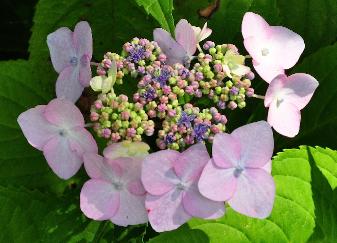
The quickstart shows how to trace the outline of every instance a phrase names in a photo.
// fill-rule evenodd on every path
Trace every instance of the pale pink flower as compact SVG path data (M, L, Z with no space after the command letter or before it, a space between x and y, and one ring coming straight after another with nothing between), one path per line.
M74 32L67 28L63 27L48 35L47 42L50 52L51 59L55 70L59 73L59 76L56 83L56 94L58 98L65 98L73 102L74 102L81 96L83 89L89 85L92 75L90 65L90 61L92 57L92 35L90 26L87 22L81 21L75 27Z
M123 141L123 142L112 144L103 150L104 157L93 153L88 153L84 154L84 165L87 172L91 179L85 183L81 191L80 200L81 211L88 217L97 220L110 220L115 224L123 226L141 224L147 222L147 213L145 207L145 191L141 181L141 172L142 160L148 153L149 147L146 143L138 142Z
M216 218L221 217L224 213L224 204L221 202L215 202L208 199L201 195L197 187L197 183L201 173L205 165L210 159L206 148L204 144L200 143L193 146L181 153L173 150L165 150L153 153L144 158L142 172L142 181L145 188L148 193L146 197L145 204L148 213L149 221L153 229L159 232L171 230L175 229L186 222L192 217L209 218Z
M268 116L268 123L279 133L288 137L293 137L298 134L300 127L301 115L300 111L307 105L312 97L314 92L318 86L318 81L313 77L307 74L301 73L297 73L288 77L285 75L279 75L272 80L267 90L264 102L265 107L269 107Z
M42 151L50 167L60 178L67 179L73 176L79 169L83 163L82 156L84 152L90 152L97 153L97 146L95 141L91 134L84 128L84 120L82 115L78 108L72 103L70 101L63 99L54 99L47 105L40 105L30 109L20 114L18 118L18 122L25 136L30 144L34 147Z
M243 126L235 130L231 134L219 133L215 135L213 143L212 152L213 158L208 162L203 171L198 184L199 189L202 195L212 200L221 202L226 201L236 211L251 217L260 218L265 218L269 216L273 206L275 194L275 185L272 177L270 174L270 163L273 151L274 143L272 130L268 123L264 121L260 121Z
M244 40L244 46L253 59L253 66L260 76L268 83L275 77L280 74L284 74L284 70L293 67L297 62L305 47L304 41L301 36L286 28L281 26L270 26L260 15L250 12L249 12L244 15L242 23L242 33Z

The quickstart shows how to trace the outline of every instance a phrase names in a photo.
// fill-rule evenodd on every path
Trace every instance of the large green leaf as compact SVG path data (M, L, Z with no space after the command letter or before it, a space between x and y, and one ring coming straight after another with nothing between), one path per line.
M208 239L200 242L297 242L306 242L312 233L315 225L314 217L314 206L310 182L311 182L311 174L309 161L306 149L301 149L285 150L273 158L273 168L272 172L276 185L276 195L274 207L271 216L264 220L254 219L239 214L229 208L223 218L216 220L203 220L197 219L191 220L188 224L190 228L184 227L177 231L177 236L173 233L168 234L173 240L169 242L182 242L182 235L188 235L191 230L200 230L206 234ZM159 242L167 236L162 235L153 239L153 242Z
M318 147L315 149L311 147L308 147L307 150L311 165L312 169L312 185L314 197L315 207L316 225L314 233L309 240L309 242L328 243L335 242L337 238L337 191L331 189L331 186L335 186L334 182L331 179L330 175L331 168L327 168L332 162L336 164L337 163L336 152L329 149L323 149ZM328 179L329 180L325 180L324 176Z
M134 0L136 1L138 5L143 6L145 10L148 14L150 14L158 21L161 26L162 27L173 34L175 29L174 25L174 21L172 13L173 7L173 0Z
M0 216L0 228L1 232L0 237L0 242L80 242L78 241L90 242L95 238L99 228L100 223L96 221L92 221L85 218L81 213L79 209L78 200L74 197L57 198L52 194L43 194L35 190L33 191L22 188L9 188L0 186Z

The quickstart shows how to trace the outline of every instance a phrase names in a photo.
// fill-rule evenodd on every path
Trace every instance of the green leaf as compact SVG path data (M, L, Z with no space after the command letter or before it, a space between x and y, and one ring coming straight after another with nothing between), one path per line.
M283 138L275 143L280 147L283 148L291 146L296 146L300 144L326 146L337 150L336 136L337 138L337 111L336 107L337 97L336 87L337 81L337 77L335 74L337 67L337 42L336 44L320 49L320 50L304 59L303 62L296 66L292 73L297 73L302 72L310 74L318 80L319 86L315 92L314 96L305 109L301 111L302 116L300 133L293 139Z
M190 242L188 241L183 241L182 235L188 235L191 230L200 230L206 234L209 241L199 241L202 242L296 242L306 242L312 233L315 225L314 216L314 206L310 182L311 182L311 174L309 160L307 153L306 148L298 149L286 150L274 157L272 162L273 168L272 172L276 185L276 195L274 207L271 216L264 220L250 218L242 215L229 208L223 218L215 220L209 220L193 219L187 225L191 228L183 227L177 231L177 236L173 232L168 236L175 240L170 242ZM162 239L166 233L154 239ZM161 242L159 240L152 242Z
M325 176L333 191L337 186L337 151L332 150L328 148L324 149L320 147L316 147L316 149L311 149L310 151L314 161L315 161L316 165L324 176Z
M52 95L45 90L41 84L41 77L34 76L35 70L32 70L29 62L20 60L14 61L0 62L0 108L1 112L0 117L0 185L15 185L20 186L24 185L29 188L52 188L56 191L62 191L68 183L58 178L49 168L41 152L30 146L21 131L18 125L17 120L18 115L28 109L40 104L46 104L51 99Z
M334 163L337 162L335 155L336 151L334 151L327 149L307 147L307 151L312 169L312 185L314 197L315 207L316 225L314 233L311 237L308 242L326 243L335 242L337 238L337 191L331 189L332 184L329 178L321 167L325 164L326 157L321 155L329 155L333 154L330 158L334 157ZM328 179L327 181L325 177Z
M332 44L337 38L337 0L286 0L288 1L278 0L278 4L280 11L280 15L282 19L282 24L302 36L306 44L305 54L308 54L313 52L324 46Z
M94 238L99 227L100 222L88 220L84 217L79 209L78 201L73 198L58 198L52 194L43 194L36 190L32 191L24 188L9 188L0 186L0 203L1 207L0 212L1 217L0 222L0 227L1 231L0 238L0 242L77 242L85 240L85 242L91 242Z
M136 0L136 1L139 6L143 6L145 10L147 13L152 15L158 22L161 26L161 27L174 34L174 28L175 30L173 15L172 17L173 4L173 0Z

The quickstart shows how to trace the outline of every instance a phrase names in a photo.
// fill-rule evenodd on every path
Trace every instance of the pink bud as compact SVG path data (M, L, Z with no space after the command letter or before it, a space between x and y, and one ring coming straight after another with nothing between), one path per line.
M103 107L102 102L101 100L96 100L94 104L95 108L97 109L101 109Z
M121 119L124 120L129 120L130 116L130 113L128 111L125 111L121 112Z
M99 114L95 112L92 112L90 115L90 120L93 121L97 121L99 118Z
M104 138L109 138L111 134L111 130L107 128L105 128L104 130L103 128L102 134Z

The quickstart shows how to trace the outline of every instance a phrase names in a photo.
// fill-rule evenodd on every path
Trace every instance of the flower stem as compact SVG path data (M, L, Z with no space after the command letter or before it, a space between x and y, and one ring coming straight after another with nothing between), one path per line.
M90 65L95 66L99 66L99 63L94 62L90 62Z
M265 96L259 95L254 94L253 97L256 98L261 99L265 99Z
M197 46L197 50L198 49L200 53L203 53L203 51L200 46L198 42Z

